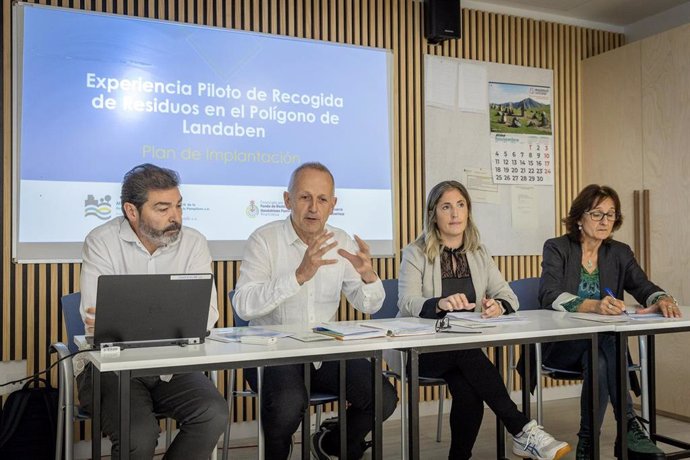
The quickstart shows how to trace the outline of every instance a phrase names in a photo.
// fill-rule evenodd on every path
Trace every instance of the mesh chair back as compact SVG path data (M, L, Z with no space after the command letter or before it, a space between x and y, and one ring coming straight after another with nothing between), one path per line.
M540 304L538 299L539 285L540 278L532 277L534 278L528 278L516 280L508 283L518 298L520 306L520 310L535 310L540 309ZM554 379L565 380L579 380L583 378L581 372L562 369L552 368L542 365L541 368L542 373ZM531 355L534 356L534 350ZM536 378L536 375L532 377Z
M234 290L230 290L228 294L233 314L233 325L236 327L245 327L249 325L249 321L243 319L237 314L236 310L232 304L233 302L234 294Z
M74 336L85 334L85 328L80 313L80 304L81 296L80 291L63 296L61 299L61 305L63 314L63 318L68 336L67 345L70 353L74 353L78 351L78 347L74 342Z
M382 280L383 285L385 292L385 298L382 307L376 312L370 315L372 319L378 319L393 318L397 316L399 310L397 306L398 296L398 279L389 279L387 280Z
M511 281L509 284L511 288L517 296L519 303L519 309L524 311L529 310L536 310L540 309L540 303L538 299L539 285L540 278L535 277L527 278Z

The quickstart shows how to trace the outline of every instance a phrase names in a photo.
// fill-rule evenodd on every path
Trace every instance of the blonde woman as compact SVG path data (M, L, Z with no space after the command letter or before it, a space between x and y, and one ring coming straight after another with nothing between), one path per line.
M518 307L517 299L480 240L479 233L472 219L470 196L464 186L457 181L444 181L435 186L429 194L426 205L424 234L404 249L400 271L398 305L401 316L441 319L450 311L477 310L490 317L514 312ZM421 354L419 361L420 374L429 377L444 378L454 399L450 414L451 440L449 459L469 459L481 424L485 401L513 436L513 453L524 458L545 459L559 459L571 450L566 442L557 441L533 420L528 420L517 408L509 396L497 369L480 349Z

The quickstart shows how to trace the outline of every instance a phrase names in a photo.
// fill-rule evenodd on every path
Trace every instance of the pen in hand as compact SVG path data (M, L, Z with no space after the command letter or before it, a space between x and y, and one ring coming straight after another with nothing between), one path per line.
M607 288L604 289L605 293L614 299L617 299L611 289L607 287ZM622 313L629 316L629 314L625 308L623 308Z

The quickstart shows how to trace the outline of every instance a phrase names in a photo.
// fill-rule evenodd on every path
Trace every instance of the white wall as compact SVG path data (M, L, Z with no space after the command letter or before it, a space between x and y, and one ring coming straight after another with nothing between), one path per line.
M629 25L624 28L627 44L682 25L686 24L690 22L690 0L688 2L658 14Z
M461 7L471 9L479 10L487 12L504 14L564 24L607 31L617 33L623 33L625 28L610 24L574 18L555 14L533 9L529 9L488 3L478 0L461 0Z

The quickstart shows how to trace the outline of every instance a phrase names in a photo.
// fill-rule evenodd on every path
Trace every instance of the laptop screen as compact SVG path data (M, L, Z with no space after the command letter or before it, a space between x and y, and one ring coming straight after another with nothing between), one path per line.
M94 345L100 347L111 345L123 347L159 346L173 344L181 344L202 343L207 333L207 325L213 282L213 274L147 274L101 275L98 279Z

